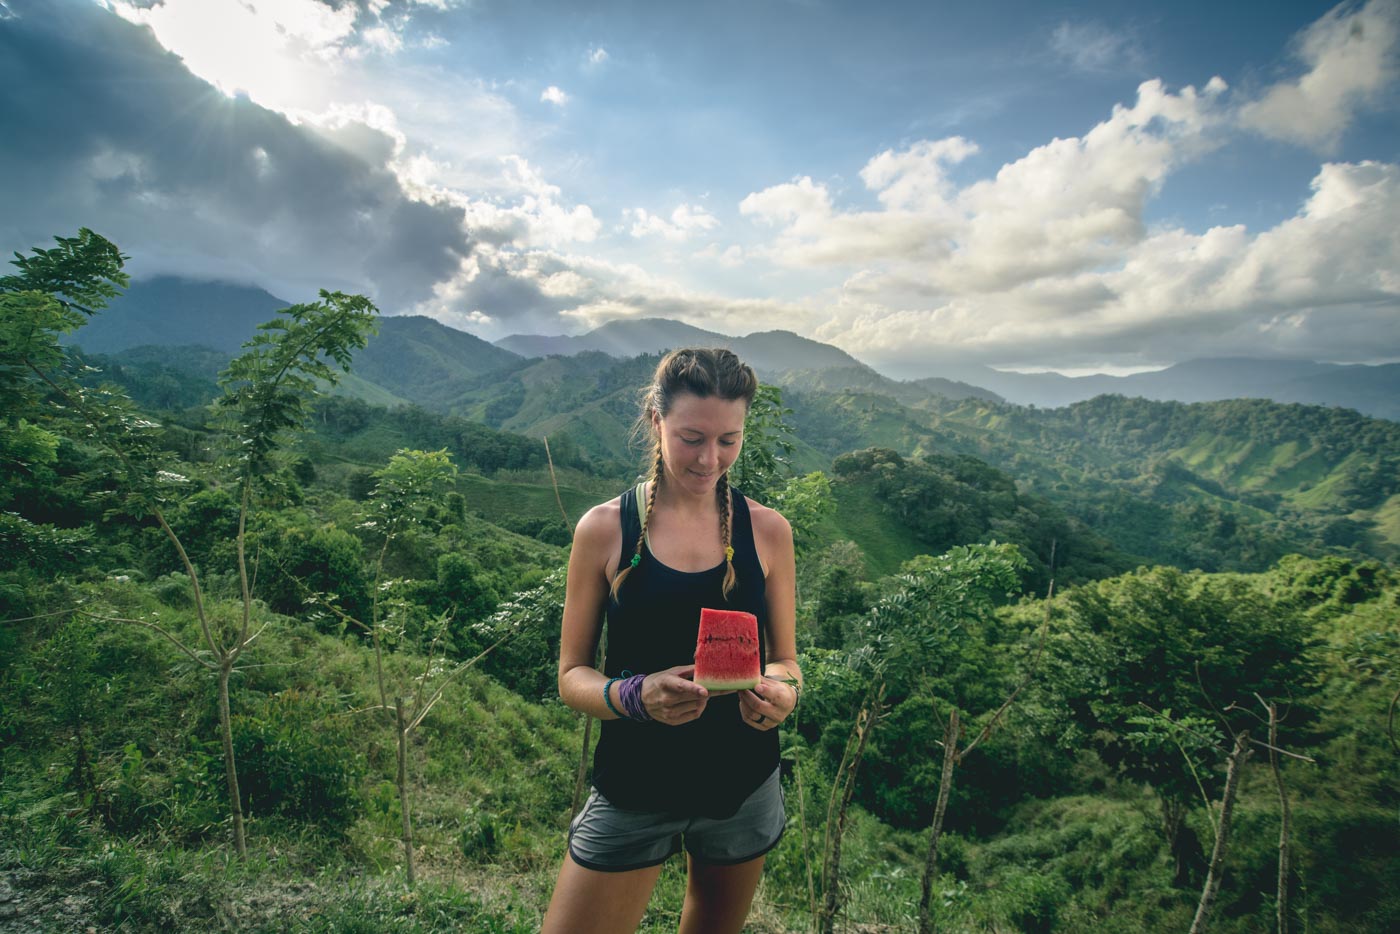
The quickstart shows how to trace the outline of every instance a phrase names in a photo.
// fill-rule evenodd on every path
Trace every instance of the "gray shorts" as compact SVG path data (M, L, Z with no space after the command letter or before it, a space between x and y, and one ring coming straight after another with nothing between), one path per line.
M784 795L779 778L777 768L732 816L724 819L679 816L665 812L634 811L618 808L594 789L569 829L569 851L575 863L590 869L608 872L630 871L660 864L683 848L694 859L716 865L738 864L762 856L778 844L785 827Z

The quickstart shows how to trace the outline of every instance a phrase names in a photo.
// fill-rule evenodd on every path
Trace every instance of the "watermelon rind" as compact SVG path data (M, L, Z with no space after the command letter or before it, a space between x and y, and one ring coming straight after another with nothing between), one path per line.
M715 691L724 691L746 689L752 689L757 686L760 679L756 678L729 681L704 678L696 678L695 683L699 684L708 690Z

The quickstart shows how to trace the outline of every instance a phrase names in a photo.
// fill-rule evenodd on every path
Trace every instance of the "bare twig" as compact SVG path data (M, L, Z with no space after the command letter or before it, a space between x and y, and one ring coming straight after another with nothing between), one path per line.
M1287 756L1291 758L1315 764L1316 760L1311 757L1286 750L1275 746L1267 742L1250 737L1249 742L1256 746L1274 751L1281 755ZM1223 748L1216 744L1214 739L1191 729L1183 724L1175 723L1181 730L1201 739L1213 747L1223 752ZM1138 705L1158 716L1162 716L1161 712L1139 700Z
M407 728L411 731L418 726L442 697L446 689L452 681L511 638L518 634L519 630L514 629L509 631L495 642L470 659L463 662L445 675L439 684L438 688L412 720Z
M547 435L543 440L546 452L547 460L552 483L558 506L566 529L572 529L572 525L563 506L551 453L549 447Z
M74 609L70 611L73 615L81 616L98 621L115 622L140 626L156 632L193 660L205 668L212 671L217 670L218 666L198 655L176 637L160 626L145 620L107 616L93 613L87 611Z
M66 608L64 609L30 616L4 619L0 620L0 624L17 623L37 620L76 613L76 609Z
M405 726L403 707L404 699L400 696L396 701L395 707L397 739L397 782L400 798L402 825L402 840L405 856L406 879L410 888L416 884L410 803L407 782L407 738L408 730Z

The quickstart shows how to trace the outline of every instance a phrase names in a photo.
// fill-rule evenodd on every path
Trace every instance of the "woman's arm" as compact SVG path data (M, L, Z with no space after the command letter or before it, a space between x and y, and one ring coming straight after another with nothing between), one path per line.
M756 546L766 571L765 590L768 614L767 637L768 656L764 669L765 678L753 692L741 692L741 705L747 722L762 728L779 722L791 713L797 702L802 676L796 657L795 618L795 557L791 527L783 515L749 500ZM763 723L754 723L760 715Z
M607 678L596 669L596 654L609 587L608 573L621 548L620 503L616 499L593 508L580 519L576 527L569 560L561 635L558 687L561 698L567 706L599 719L616 719L602 697ZM620 709L615 684L613 702Z

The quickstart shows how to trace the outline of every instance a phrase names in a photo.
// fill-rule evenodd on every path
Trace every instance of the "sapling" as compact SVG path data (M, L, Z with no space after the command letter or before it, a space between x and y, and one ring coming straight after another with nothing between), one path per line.
M410 887L416 884L416 864L413 832L409 738L443 696L449 685L515 634L545 622L547 606L558 582L557 572L536 589L519 594L499 608L490 620L471 623L474 633L483 637L487 647L465 661L451 663L446 649L451 612L443 612L421 623L420 645L425 656L422 669L391 684L385 660L386 642L391 647L405 640L416 605L402 593L408 582L383 577L391 545L424 523L433 504L442 501L455 484L458 472L445 449L433 452L403 449L395 453L384 468L373 473L376 483L367 500L361 530L382 537L374 568L373 597L368 621L347 612L332 594L317 592L282 568L301 590L306 602L330 613L348 627L369 637L374 651L374 671L379 703L361 710L381 712L394 731L396 762L395 780L401 811L401 832L406 878Z
M918 927L919 934L932 934L935 926L931 910L933 884L937 877L940 838L956 766L993 732L1003 716L1035 676L1043 653L1050 624L1055 585L1053 576L1049 579L1044 606L1044 614L1036 650L1024 677L987 721L982 729L966 747L959 748L962 727L959 708L952 705L943 739L944 752L939 786L930 833L930 839L921 886ZM1048 570L1053 575L1056 544L1052 540Z

